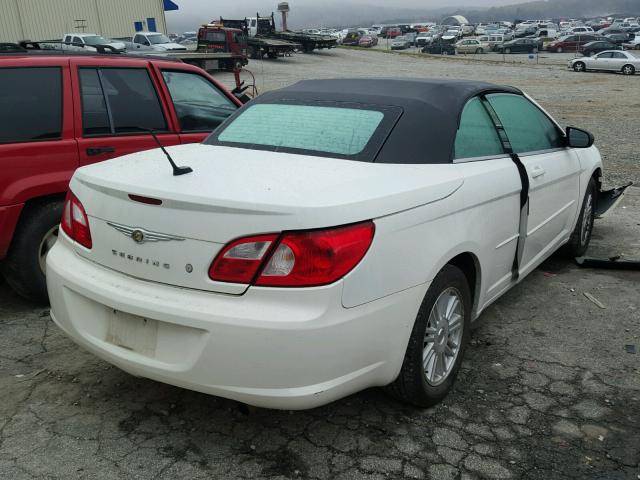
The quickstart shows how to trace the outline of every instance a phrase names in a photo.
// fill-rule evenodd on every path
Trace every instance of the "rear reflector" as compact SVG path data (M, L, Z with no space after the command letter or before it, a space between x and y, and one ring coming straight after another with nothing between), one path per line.
M69 237L88 249L92 249L92 240L88 217L81 203L71 190L69 190L64 203L62 219L61 220L61 228Z
M345 276L361 261L371 245L375 229L372 221L352 225L320 230L292 232L243 238L235 241L226 246L218 255L210 268L209 275L212 280L275 287L308 287L330 284Z

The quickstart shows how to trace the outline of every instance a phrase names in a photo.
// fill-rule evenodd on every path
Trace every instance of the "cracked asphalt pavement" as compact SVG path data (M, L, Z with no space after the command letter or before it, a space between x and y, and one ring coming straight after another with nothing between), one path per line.
M571 262L553 257L488 309L474 325L473 337L454 389L441 405L425 410L399 404L379 389L371 389L320 408L299 412L250 409L229 401L131 376L89 354L71 342L52 322L46 309L21 300L0 280L0 479L206 479L368 479L407 478L447 480L498 479L556 479L639 480L640 474L640 272L581 269ZM615 214L596 222L590 255L606 257L621 254L626 258L640 258L640 189L631 188Z

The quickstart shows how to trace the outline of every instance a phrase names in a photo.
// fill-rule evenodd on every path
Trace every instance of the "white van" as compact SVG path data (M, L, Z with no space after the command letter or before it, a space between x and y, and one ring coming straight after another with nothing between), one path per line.
M489 44L490 50L495 50L496 46L501 44L512 39L512 35L498 34L493 34L489 35L483 35L475 38L483 43Z
M576 26L578 27L574 27L571 29L571 33L577 34L586 33L595 33L593 29L593 28L585 26Z
M557 30L549 28L545 28L547 29L540 29L536 32L535 36L538 38L549 39L555 39L559 37L559 33Z

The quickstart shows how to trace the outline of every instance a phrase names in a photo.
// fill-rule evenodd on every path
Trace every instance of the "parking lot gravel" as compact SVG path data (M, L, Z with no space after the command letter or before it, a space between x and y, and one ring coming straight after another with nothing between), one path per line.
M557 479L638 480L640 476L640 273L627 271L581 269L570 262L554 256L484 312L474 326L473 337L454 390L441 404L426 411L399 404L379 389L371 389L318 409L300 412L253 409L229 401L131 376L103 362L73 344L51 321L47 307L22 301L0 280L0 479L213 479L406 479L463 480L486 479ZM638 129L633 126L640 96L638 78L596 74L574 74L558 68L495 65L456 60L423 59L370 52L341 50L250 64L263 91L304 78L368 75L393 76L445 76L489 80L523 87L565 122L594 130L613 180L640 179L638 167ZM596 222L591 253L603 256L622 254L626 258L640 258L640 189L632 188L614 214ZM229 74L219 75L227 83Z

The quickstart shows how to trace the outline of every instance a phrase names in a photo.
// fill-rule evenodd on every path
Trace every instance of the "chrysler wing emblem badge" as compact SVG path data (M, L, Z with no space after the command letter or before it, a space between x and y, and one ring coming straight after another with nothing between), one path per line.
M147 242L179 241L183 241L184 238L161 233L148 231L138 227L131 227L111 222L107 222L108 225L124 235L131 238L135 242L139 244Z
M144 233L140 230L136 230L131 234L131 238L137 243L143 243L145 239Z

